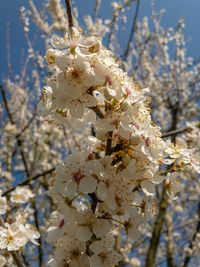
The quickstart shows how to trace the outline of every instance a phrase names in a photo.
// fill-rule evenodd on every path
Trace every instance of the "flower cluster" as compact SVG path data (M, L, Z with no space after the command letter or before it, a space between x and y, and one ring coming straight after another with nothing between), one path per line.
M55 36L52 40L52 47L47 50L46 57L52 75L48 80L43 92L41 103L45 108L45 113L49 121L63 124L70 120L72 125L77 121L83 121L92 127L92 136L88 137L87 146L83 147L81 152L76 152L67 157L66 161L57 167L57 174L51 185L49 193L57 203L57 211L53 212L51 218L51 226L48 231L48 241L54 243L56 249L54 257L49 262L50 266L73 266L108 267L115 266L123 259L118 244L118 235L123 232L128 238L137 239L140 234L139 225L143 219L154 213L155 207L154 195L156 185L162 182L166 177L160 175L160 165L165 163L169 164L176 162L181 153L163 141L159 128L153 124L150 115L148 89L142 89L138 83L120 68L120 64L110 51L104 48L99 40L92 37L88 38L81 36L75 28L71 32L66 34L63 38ZM191 157L186 155L184 150L184 164L192 164Z
M0 250L2 255L0 253L0 266L4 267L7 263L9 266L13 266L13 259L11 256L10 252L19 250L23 247L30 241L37 246L39 244L35 241L40 237L40 234L36 228L31 224L25 223L26 219L25 212L24 210L24 215L21 214L19 208L19 213L20 214L16 215L15 221L13 221L7 217L7 223L2 218L9 210L9 205L8 205L6 197L2 196L2 192L0 189ZM17 204L23 204L28 202L29 198L34 196L30 189L23 187L17 187L11 194L10 201ZM6 255L6 257L2 256Z
M18 222L15 222L11 224L5 223L4 227L0 227L0 249L6 249L9 251L13 251L18 250L22 247L24 246L30 241L35 244L37 244L36 240L34 239L38 239L40 235L39 234L37 230L31 225L30 224L26 224L24 225Z

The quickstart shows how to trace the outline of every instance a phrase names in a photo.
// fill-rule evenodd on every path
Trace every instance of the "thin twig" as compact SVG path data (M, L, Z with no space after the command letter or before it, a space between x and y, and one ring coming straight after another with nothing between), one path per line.
M95 3L93 14L93 20L96 21L94 20L98 18L98 15L101 3L101 0L96 0Z
M11 78L13 74L12 67L11 59L10 44L10 23L7 23L6 39L6 48L7 56L8 72L8 73Z
M11 124L15 124L11 114L9 108L5 92L2 85L1 84L0 89L1 93L3 102L4 102L4 105L8 116L11 123Z
M129 53L131 46L131 42L133 41L135 30L136 32L136 25L139 13L140 1L141 0L137 0L137 4L134 17L133 20L132 27L128 42L127 41L127 46L124 53L123 59L126 60Z
M37 114L38 113L34 113L33 115L28 122L20 132L17 136L19 137L27 130L34 120Z
M33 181L38 179L39 178L51 173L54 171L55 171L55 167L54 167L50 169L34 176L31 178L27 179L24 181L9 189L2 194L2 196L5 196L15 190L17 186L24 186L29 184Z
M175 130L167 132L162 134L162 138L167 137L169 137L177 135L185 132L191 130L191 128L190 127L186 127L184 128Z

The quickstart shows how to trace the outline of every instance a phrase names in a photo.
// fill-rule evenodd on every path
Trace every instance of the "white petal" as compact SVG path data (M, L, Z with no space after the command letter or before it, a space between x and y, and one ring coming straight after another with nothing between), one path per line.
M97 101L94 96L87 94L83 95L82 95L80 99L83 104L88 107L92 107L96 106L97 102Z
M131 131L124 127L121 121L119 125L118 131L121 137L128 139L130 138L131 132Z
M74 196L77 191L77 183L75 181L71 180L70 180L64 185L63 186L63 196L69 197L70 198Z
M163 182L165 178L164 176L158 175L152 178L151 179L152 183L157 184L159 184Z
M5 249L7 247L7 243L6 239L1 239L0 237L0 249Z
M172 164L175 160L173 159L163 159L162 161L163 163L168 165Z
M100 257L96 255L94 255L89 258L90 263L90 267L103 267L102 261Z
M113 263L113 266L117 266L120 260L121 262L122 258L122 257L117 251L113 250L114 251L109 251L108 254L109 254L108 257L108 261Z
M131 174L132 172L132 174L136 172L136 160L135 159L131 159L127 167L127 169Z
M111 227L111 222L110 224L109 220L105 219L99 219L95 225L94 224L93 230L94 234L98 237L102 237L106 235L109 231L110 233Z
M154 195L155 193L155 185L151 182L147 180L143 181L142 181L140 185L141 185L143 192L147 195Z
M110 209L114 210L118 207L117 206L115 198L114 193L109 191L108 195L107 193L106 202L107 205Z
M100 200L104 201L106 199L106 195L108 191L106 184L104 182L100 182L98 185L97 190L97 196Z
M77 227L76 233L76 237L81 241L85 242L89 240L90 240L91 236L92 236L92 232L90 231L89 227L85 226L81 226Z
M137 227L132 226L132 227L128 229L128 237L133 240L137 240L140 236L141 234L138 229Z
M75 118L82 118L82 117L84 113L84 108L83 104L78 101L75 101L71 102L69 109L70 113L70 115Z
M94 178L90 176L88 177L82 178L79 185L79 190L84 193L91 193L95 192L97 185L97 180Z

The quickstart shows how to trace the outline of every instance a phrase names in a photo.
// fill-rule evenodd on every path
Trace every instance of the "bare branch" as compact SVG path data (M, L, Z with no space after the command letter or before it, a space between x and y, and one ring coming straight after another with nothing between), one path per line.
M26 180L11 188L6 191L1 195L4 196L5 196L15 190L17 186L22 186L30 184L32 181L37 180L37 179L53 172L54 170L55 172L55 167L54 167L50 169L34 176L32 178L26 179Z
M179 134L181 134L187 131L190 131L192 129L190 127L186 127L184 128L175 130L167 132L162 134L162 138L175 136Z
M8 104L6 95L2 85L1 84L0 89L1 93L3 102L8 116L11 123L11 124L15 124L11 114L10 111Z
M174 249L173 232L173 222L172 217L170 213L169 213L165 215L166 223L166 227L167 231L166 229L167 235L167 242L166 247L167 245L167 266L170 267L176 267L176 263L175 265L173 254L174 256Z
M70 30L73 26L74 26L72 13L71 6L71 1L69 0L65 0L66 8L66 12L68 19L68 24Z
M101 119L105 118L105 117L101 110L98 106L93 107L91 109L95 112L97 116Z
M150 245L148 250L147 252L147 256L146 260L145 265L144 267L154 267L154 265L156 257L157 250L159 242L163 224L164 224L166 211L167 211L168 203L168 196L166 188L164 187L163 189L162 196L159 207L159 212L153 228L152 237L150 241Z

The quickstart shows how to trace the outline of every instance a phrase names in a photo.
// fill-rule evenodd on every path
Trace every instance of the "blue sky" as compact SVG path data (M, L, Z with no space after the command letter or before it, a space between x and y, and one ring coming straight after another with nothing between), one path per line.
M200 58L200 34L199 30L200 20L199 11L200 13L200 0L156 0L156 9L166 9L166 12L163 18L163 25L167 27L176 25L179 17L184 17L186 24L185 34L188 41L187 48L188 46L188 55L196 58ZM0 19L0 34L1 38L0 47L0 57L1 61L0 68L0 77L6 73L6 55L5 51L6 41L6 24L10 22L10 34L12 62L15 73L19 70L23 55L25 40L23 35L19 18L19 8L22 6L28 6L28 0L1 0ZM78 7L80 20L82 21L83 16L93 11L95 0L74 0ZM151 12L151 0L141 0L140 14L139 17L149 16ZM111 13L111 9L110 5L112 1L108 0L102 0L102 8L100 14L102 18L108 18ZM121 41L128 36L131 25L127 25L127 28L124 34L121 38ZM34 0L36 6L40 6L46 2L41 0ZM133 7L129 13L129 17L133 16ZM44 52L38 41L37 47L41 48L41 54Z

